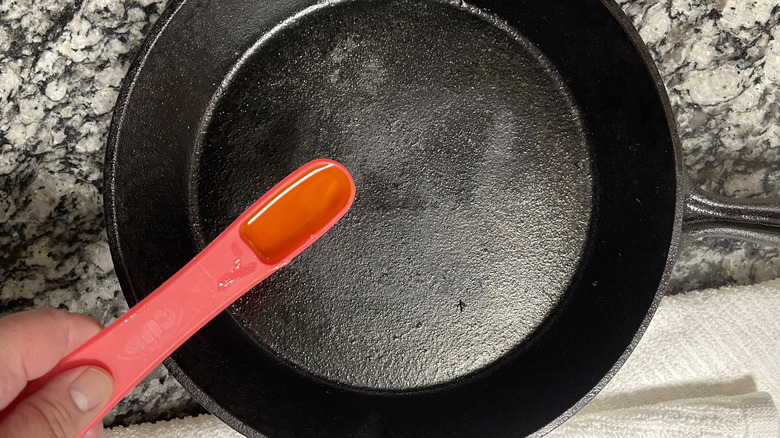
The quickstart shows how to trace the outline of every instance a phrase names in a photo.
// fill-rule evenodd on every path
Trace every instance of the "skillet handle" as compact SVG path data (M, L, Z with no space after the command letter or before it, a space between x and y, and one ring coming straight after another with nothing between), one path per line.
M686 178L686 188L682 229L685 238L692 240L702 237L729 237L780 248L780 199L764 198L729 198L705 192L696 187Z

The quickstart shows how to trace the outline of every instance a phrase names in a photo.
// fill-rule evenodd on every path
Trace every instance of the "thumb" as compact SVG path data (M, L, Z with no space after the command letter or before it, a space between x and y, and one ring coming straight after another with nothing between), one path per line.
M82 367L67 371L55 377L40 390L21 402L0 424L0 437L12 437L73 438L95 418L108 401L113 390L113 380L107 372L97 367ZM91 438L100 436L101 428L93 428L87 436Z

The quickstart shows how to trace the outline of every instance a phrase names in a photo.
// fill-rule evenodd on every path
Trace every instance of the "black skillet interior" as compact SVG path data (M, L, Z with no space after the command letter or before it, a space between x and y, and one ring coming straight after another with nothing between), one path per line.
M359 192L352 210L320 241L217 318L172 355L166 364L203 405L249 436L519 436L549 429L582 405L626 357L662 291L675 224L677 162L664 99L658 81L616 5L597 1L484 1L467 4L416 0L346 1L311 7L309 2L234 0L226 2L174 1L150 35L126 80L108 142L106 203L111 245L124 294L134 304L164 281L274 183L305 162L322 157L340 160L352 172Z

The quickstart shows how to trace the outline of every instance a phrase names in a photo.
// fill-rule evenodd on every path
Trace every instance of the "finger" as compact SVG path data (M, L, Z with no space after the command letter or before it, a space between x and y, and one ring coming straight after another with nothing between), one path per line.
M102 328L98 322L87 316L49 308L40 308L7 316L0 319L0 409L4 408L19 394L29 381L40 377L49 371L65 356L99 332Z
M109 400L113 389L113 381L108 373L96 367L80 367L56 376L39 391L31 395L14 408L0 425L0 436L12 438L34 437L51 438L72 438L94 419Z
M101 422L95 424L84 436L83 438L102 438L103 436L103 426Z

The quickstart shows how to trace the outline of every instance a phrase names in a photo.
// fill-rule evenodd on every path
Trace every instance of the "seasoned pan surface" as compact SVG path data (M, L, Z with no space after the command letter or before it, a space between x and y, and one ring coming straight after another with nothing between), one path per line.
M547 431L591 398L632 349L664 287L676 249L679 220L678 161L665 98L652 67L614 4L589 1L452 3L417 0L336 2L321 4L228 1L218 6L189 0L173 3L153 32L126 80L112 129L107 160L107 211L112 249L125 295L134 303L171 275L276 181L310 159L325 157L341 161L352 173L359 191L353 208L336 227L284 269L249 293L173 355L166 365L203 405L249 436L429 436L522 435Z
M193 177L197 188L194 213L204 243L214 238L257 194L257 188L267 186L314 157L325 156L342 162L352 171L360 192L350 215L326 239L233 308L231 312L264 349L315 375L349 385L374 389L411 389L444 383L489 365L520 345L543 322L563 296L583 249L591 211L591 179L588 146L578 111L562 80L538 51L503 23L490 22L471 11L439 3L385 2L372 4L348 3L309 13L259 45L243 63L215 104Z

